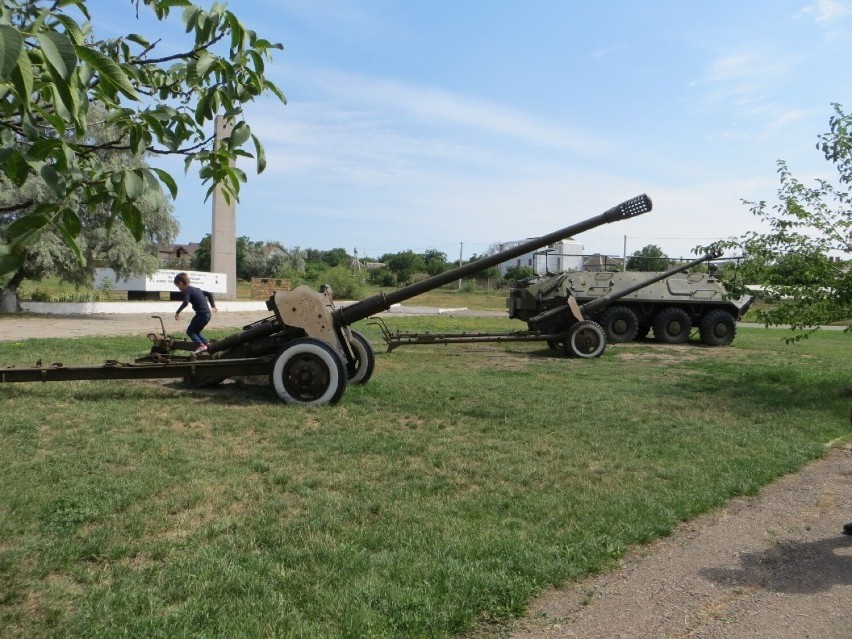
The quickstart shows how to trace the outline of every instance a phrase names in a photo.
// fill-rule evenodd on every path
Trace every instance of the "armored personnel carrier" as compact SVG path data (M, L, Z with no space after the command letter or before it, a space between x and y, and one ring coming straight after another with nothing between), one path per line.
M651 330L657 341L665 343L682 343L689 340L693 328L697 328L702 342L710 346L728 346L735 338L737 320L745 314L753 300L750 295L730 300L722 283L713 276L703 273L677 273L619 297L619 292L654 278L658 274L645 272L581 272L577 271L526 279L511 290L507 300L509 316L528 322L548 311L563 306L572 296L580 305L608 295L615 300L589 319L600 323L610 343L626 342L645 337ZM565 314L550 314L557 321ZM555 326L548 329L558 333L559 327Z

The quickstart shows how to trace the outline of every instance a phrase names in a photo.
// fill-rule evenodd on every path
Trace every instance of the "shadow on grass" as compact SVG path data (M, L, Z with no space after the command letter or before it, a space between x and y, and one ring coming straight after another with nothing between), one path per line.
M275 404L279 402L267 383L250 383L240 380L226 380L220 384L202 388L192 388L185 386L181 379L143 379L127 384L106 386L97 382L86 383L64 394L65 398L83 402L101 402L106 399L135 401L146 400L158 401L162 400L171 401L182 396L199 398L219 404L231 406L236 405ZM12 390L11 395L18 397L29 396L24 387L18 393Z
M726 363L704 374L682 377L676 383L676 388L686 395L703 395L712 396L726 403L733 409L744 414L753 413L755 409L771 413L796 409L824 413L827 405L836 403L839 408L852 399L852 385L846 372L835 370L810 370L793 367L747 366Z
M810 542L782 542L762 552L740 554L741 567L735 568L709 568L698 571L703 577L720 584L759 588L780 593L809 594L830 590L833 586L852 585L852 556L836 552L849 549L852 544L852 538L839 536Z

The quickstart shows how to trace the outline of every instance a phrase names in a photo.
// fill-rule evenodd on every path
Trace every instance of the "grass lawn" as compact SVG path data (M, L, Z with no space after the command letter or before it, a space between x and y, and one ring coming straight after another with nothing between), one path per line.
M376 373L367 385L349 387L339 405L312 409L279 404L264 385L228 383L214 389L184 391L177 381L87 382L0 385L0 637L103 637L447 637L518 615L541 589L606 568L630 546L668 534L678 523L740 494L748 494L824 453L826 442L850 438L849 410L852 399L852 338L839 332L821 332L797 345L783 345L783 331L741 328L731 348L638 343L610 346L600 360L582 361L553 356L539 344L403 347L386 355L373 325L361 327L377 345ZM133 359L148 349L142 336L0 343L0 364L31 365L39 358L71 364ZM519 323L503 319L421 317L393 319L392 329L448 331L518 329Z

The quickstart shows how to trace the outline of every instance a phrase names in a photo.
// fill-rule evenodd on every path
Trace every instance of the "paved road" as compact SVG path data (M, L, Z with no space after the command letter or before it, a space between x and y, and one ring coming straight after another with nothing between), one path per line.
M152 332L161 333L160 321L148 314L98 314L62 316L58 315L40 315L28 314L8 315L0 314L0 341L15 341L32 338L73 337L105 335L139 334L144 336ZM238 328L271 315L268 311L251 311L249 312L222 312L214 314L209 328ZM181 332L185 330L193 313L182 314L179 322L175 322L173 313L161 316L168 333Z
M151 332L162 332L160 321L150 314L98 314L76 315L45 315L26 313L12 315L0 314L0 341L14 341L33 338L70 337L105 335L135 334L146 335ZM252 311L233 311L214 313L208 327L212 329L239 329L248 324L271 316L271 312L264 310ZM505 317L506 311L472 311L465 309L442 309L412 306L408 307L395 307L390 311L378 315L408 315L441 314ZM182 314L179 322L174 321L173 313L160 315L168 333L183 332L194 314L190 311Z

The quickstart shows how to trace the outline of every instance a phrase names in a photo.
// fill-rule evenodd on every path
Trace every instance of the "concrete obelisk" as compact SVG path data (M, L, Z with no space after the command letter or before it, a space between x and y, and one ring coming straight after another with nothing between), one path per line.
M219 295L223 299L235 299L237 279L236 270L236 202L232 196L230 204L223 195L221 185L216 185L213 195L211 245L211 272L224 273L227 277L227 292ZM215 119L215 144L230 136L234 124L220 115L217 115Z

